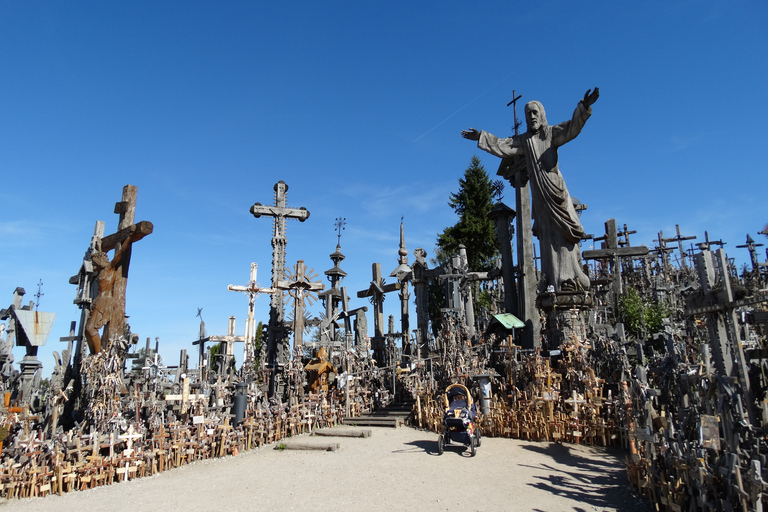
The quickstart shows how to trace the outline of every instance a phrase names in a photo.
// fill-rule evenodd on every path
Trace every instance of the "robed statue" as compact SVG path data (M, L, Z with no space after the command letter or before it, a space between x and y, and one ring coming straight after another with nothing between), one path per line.
M576 107L572 119L553 126L548 125L543 106L537 101L528 102L525 107L527 132L508 138L499 138L485 131L478 131L473 128L461 132L464 138L478 141L478 148L502 158L524 156L532 197L533 234L539 239L541 252L541 267L549 286L553 286L556 292L581 291L589 289L590 282L582 267L578 244L584 238L584 231L558 166L558 148L578 136L592 112L591 105L599 98L599 88L587 91Z

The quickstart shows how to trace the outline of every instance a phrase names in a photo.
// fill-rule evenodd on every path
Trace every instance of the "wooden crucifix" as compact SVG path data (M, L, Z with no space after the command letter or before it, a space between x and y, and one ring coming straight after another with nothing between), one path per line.
M257 277L257 263L251 262L250 281L246 286L234 285L228 285L228 291L243 292L249 296L248 316L246 320L243 363L243 368L249 372L254 369L254 364L255 358L254 349L255 331L256 327L254 319L255 301L256 296L261 293L270 294L274 293L276 289L270 288L261 288L256 281Z
M89 316L85 324L85 337L91 353L94 354L109 346L112 341L123 333L125 313L125 297L132 244L153 232L152 222L144 221L134 224L137 190L137 186L127 185L123 188L121 201L116 203L114 212L120 215L117 232L102 238L95 251L90 254L94 269L98 272L97 281L98 292L91 306ZM114 249L114 255L111 261L107 258L107 253ZM103 333L99 336L99 331L103 326Z
M272 266L272 288L277 290L272 294L270 304L270 315L268 333L267 363L272 371L270 380L269 397L275 396L275 371L277 367L285 364L286 360L285 347L287 343L284 322L283 291L276 288L277 282L283 279L285 272L285 248L287 241L285 234L286 224L286 219L297 219L302 222L309 218L310 213L305 207L295 208L286 207L286 194L288 187L284 181L280 180L274 185L275 197L275 206L266 206L256 202L250 210L254 217L268 216L273 217L273 232L272 245L273 249Z
M752 272L759 277L759 265L756 248L765 245L760 243L756 243L748 233L746 239L746 243L743 245L737 245L736 248L746 248L749 250L752 268Z
M219 367L219 375L226 375L229 369L230 362L234 360L234 342L245 342L246 337L235 335L235 316L230 316L228 320L228 330L227 335L216 335L208 337L206 341L215 342L220 342L223 346L223 350L218 355L222 358L222 362Z
M380 263L373 263L372 268L372 280L368 289L359 291L357 293L358 298L370 297L374 310L374 336L371 341L374 353L374 357L379 365L385 365L385 348L384 323L383 304L385 294L391 292L400 290L401 284L397 282L389 284L385 283L382 277Z

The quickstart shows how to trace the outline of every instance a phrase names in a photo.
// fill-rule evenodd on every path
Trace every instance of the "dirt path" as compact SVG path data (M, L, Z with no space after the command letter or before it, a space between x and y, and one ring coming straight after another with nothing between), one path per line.
M460 446L449 446L441 457L436 454L436 434L409 428L390 429L372 428L372 436L368 438L336 438L301 436L296 441L321 444L338 441L340 449L336 452L276 450L271 446L222 459L199 462L155 476L91 490L50 497L0 502L0 511L86 511L126 512L174 510L194 511L313 510L338 510L382 512L455 510L468 511L647 511L645 503L628 488L622 452L569 445L485 438L474 459Z

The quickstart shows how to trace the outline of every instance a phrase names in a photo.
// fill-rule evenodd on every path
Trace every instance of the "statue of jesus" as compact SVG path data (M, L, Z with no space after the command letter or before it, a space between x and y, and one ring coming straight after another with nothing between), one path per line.
M540 241L542 270L547 280L547 284L554 287L556 292L588 290L590 283L589 279L582 269L578 244L585 234L558 166L558 147L574 139L579 133L592 113L591 106L599 98L599 88L587 91L574 112L572 119L553 126L548 125L543 106L537 100L526 103L525 110L527 131L520 135L501 139L487 132L470 129L461 132L464 138L478 141L478 148L502 158L518 156L525 156L528 178L531 184L532 202L533 233Z

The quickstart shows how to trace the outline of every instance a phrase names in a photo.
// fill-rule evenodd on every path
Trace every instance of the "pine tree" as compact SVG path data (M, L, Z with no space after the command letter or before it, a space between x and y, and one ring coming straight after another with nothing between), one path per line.
M495 229L489 214L493 206L494 185L476 154L459 182L460 188L458 193L451 193L448 204L459 216L459 221L453 226L448 227L438 236L437 247L437 258L440 263L445 262L454 254L458 253L458 247L462 244L466 247L469 271L491 271L494 267L494 260L499 254L498 242L495 236Z

